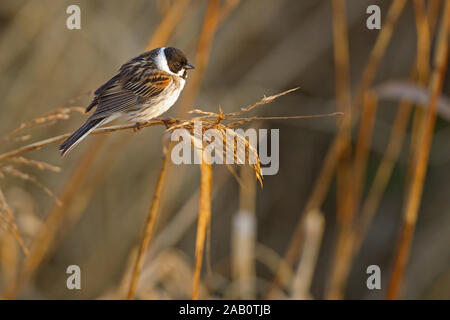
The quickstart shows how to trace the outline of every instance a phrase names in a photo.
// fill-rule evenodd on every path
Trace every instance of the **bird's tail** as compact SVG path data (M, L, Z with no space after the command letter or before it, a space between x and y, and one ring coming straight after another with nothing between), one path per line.
M106 118L101 118L97 119L88 119L85 124L84 124L77 130L66 140L60 145L59 149L61 152L61 156L63 156L71 150L76 146L93 130L97 127L104 123L109 119Z

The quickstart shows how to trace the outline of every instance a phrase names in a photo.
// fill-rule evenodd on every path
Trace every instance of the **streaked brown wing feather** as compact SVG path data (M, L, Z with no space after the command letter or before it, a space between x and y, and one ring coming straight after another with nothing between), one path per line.
M161 92L169 85L172 80L171 76L165 72L157 70L152 70L149 72L142 72L142 74L139 74L123 82L122 87L123 89L128 90L132 92L138 96L146 100L147 99L153 97Z
M160 70L144 68L138 68L132 73L128 72L116 78L116 81L103 88L97 97L98 106L92 117L94 119L106 117L114 113L132 109L142 104L149 99L154 97L161 93L170 83L172 79L171 75Z

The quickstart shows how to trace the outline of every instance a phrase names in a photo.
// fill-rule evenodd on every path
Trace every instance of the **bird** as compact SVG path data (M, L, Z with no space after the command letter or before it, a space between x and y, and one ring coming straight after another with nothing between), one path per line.
M86 122L61 144L59 149L63 157L70 151L92 132L97 127L119 118L123 118L137 124L144 123L161 115L174 105L185 85L188 70L196 68L188 60L182 50L172 47L162 47L145 52L123 64L116 75L102 85L95 91L93 101L86 107L86 112L90 112L95 106L96 109Z

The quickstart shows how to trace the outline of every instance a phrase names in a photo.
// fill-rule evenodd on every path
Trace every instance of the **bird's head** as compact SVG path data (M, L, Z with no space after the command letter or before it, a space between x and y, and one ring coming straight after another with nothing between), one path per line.
M184 53L180 50L176 48L172 47L167 47L163 49L169 70L173 73L185 79L187 76L187 70L196 68L190 63L189 63Z

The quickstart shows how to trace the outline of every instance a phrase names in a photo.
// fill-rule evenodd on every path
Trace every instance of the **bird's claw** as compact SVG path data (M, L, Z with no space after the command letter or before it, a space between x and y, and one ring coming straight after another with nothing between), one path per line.
M173 121L173 118L169 117L164 117L166 118L154 118L153 120L159 121L163 122L167 130L169 127L169 122Z
M144 123L142 122L136 122L133 128L133 131L136 132L142 129L142 127Z

